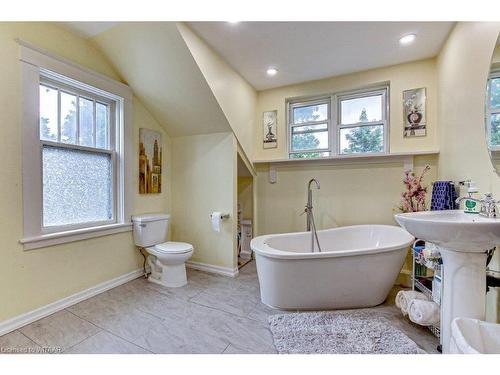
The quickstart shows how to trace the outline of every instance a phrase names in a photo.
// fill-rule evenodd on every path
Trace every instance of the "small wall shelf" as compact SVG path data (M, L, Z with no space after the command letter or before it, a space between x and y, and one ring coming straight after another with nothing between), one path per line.
M409 157L428 155L435 155L439 154L439 150L430 150L428 151L422 151L400 152L381 154L377 154L369 155L365 154L359 155L342 155L331 157L312 158L294 159L262 159L253 161L254 164L271 164L288 165L314 163L326 163L330 164L334 163L337 164L353 162L363 163L370 162L374 163L387 162L394 162Z
M439 154L439 150L430 150L428 151L422 151L400 152L382 154L342 155L330 157L295 159L279 159L257 160L252 161L256 165L269 164L269 182L274 184L277 180L276 168L280 167L294 167L308 165L330 166L341 165L355 165L370 164L393 163L402 162L405 170L413 170L415 156L430 156Z

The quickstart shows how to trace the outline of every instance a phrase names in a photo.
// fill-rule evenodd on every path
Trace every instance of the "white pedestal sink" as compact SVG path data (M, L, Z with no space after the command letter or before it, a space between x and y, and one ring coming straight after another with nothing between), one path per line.
M443 259L443 287L441 305L441 330L443 353L449 353L452 321L456 317L472 318L484 320L485 316L486 282L486 251L500 244L500 219L488 218L473 214L467 214L459 210L448 210L446 211L425 211L421 212L397 214L395 218L399 224L415 237L438 245Z

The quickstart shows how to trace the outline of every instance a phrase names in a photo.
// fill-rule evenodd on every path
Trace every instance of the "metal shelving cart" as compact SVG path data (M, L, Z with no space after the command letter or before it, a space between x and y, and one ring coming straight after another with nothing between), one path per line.
M413 259L412 266L412 273L411 277L413 290L418 290L427 296L430 300L435 302L440 306L442 286L442 277L443 267L439 262L429 261L425 259L412 247L412 255ZM441 340L440 333L440 326L428 326L429 330L437 337Z

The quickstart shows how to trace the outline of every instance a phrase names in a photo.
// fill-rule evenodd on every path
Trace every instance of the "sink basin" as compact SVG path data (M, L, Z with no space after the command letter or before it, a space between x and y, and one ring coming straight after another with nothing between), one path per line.
M430 211L396 214L395 219L402 227L415 237L438 245L443 263L443 279L441 310L441 340L443 353L450 353L451 327L453 319L460 317L484 320L485 316L486 290L486 251L500 244L500 219L486 218L477 214L467 214L459 210L447 210L443 211Z
M500 219L488 218L475 214L467 214L460 210L446 210L442 211L427 211L396 214L395 218L398 223L410 233L417 238L428 241L455 251L472 252L482 252L495 246L500 243Z

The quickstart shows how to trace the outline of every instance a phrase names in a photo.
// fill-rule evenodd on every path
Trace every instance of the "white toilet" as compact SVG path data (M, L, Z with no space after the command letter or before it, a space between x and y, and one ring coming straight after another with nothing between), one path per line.
M168 232L168 227L170 215L166 214L145 214L132 217L133 225L134 243L138 246L146 249L149 254L148 259L148 263L151 268L151 273L148 279L150 281L168 287L180 287L187 284L187 278L186 274L185 263L193 254L193 245L181 242L165 242Z

